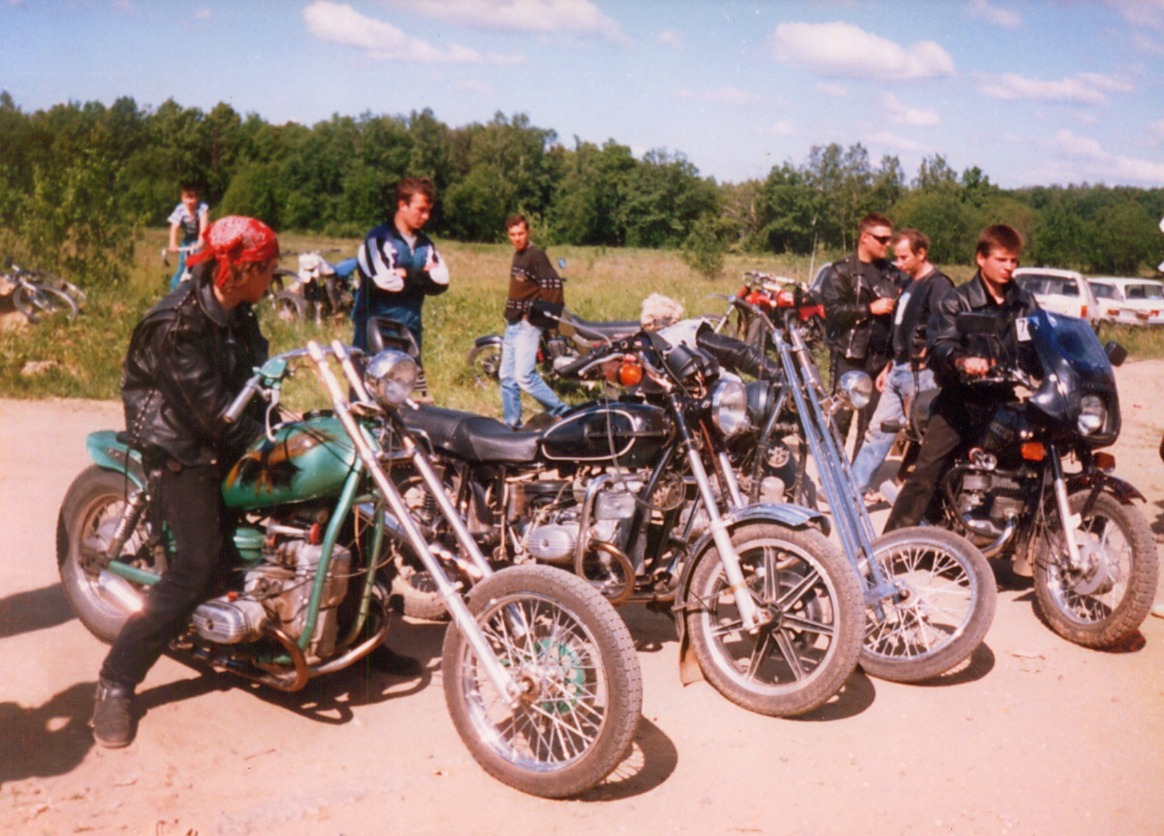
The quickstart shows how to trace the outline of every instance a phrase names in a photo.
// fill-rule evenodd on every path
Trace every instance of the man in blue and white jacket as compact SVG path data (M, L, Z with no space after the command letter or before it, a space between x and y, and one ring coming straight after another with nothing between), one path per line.
M374 318L383 318L402 324L413 335L419 351L422 341L422 308L425 297L443 294L449 287L449 270L430 238L421 231L428 220L433 207L435 192L429 179L405 178L396 186L396 209L391 223L382 224L371 230L360 249L357 258L361 279L351 316L354 326L353 344L364 351L368 349L368 322Z

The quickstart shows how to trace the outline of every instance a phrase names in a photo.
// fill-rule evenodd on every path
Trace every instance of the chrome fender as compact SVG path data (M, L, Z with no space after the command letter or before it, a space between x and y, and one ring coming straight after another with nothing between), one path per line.
M714 546L713 536L709 530L703 533L691 549L680 576L673 608L680 652L679 661L681 682L685 685L702 680L703 674L695 658L686 629L686 612L689 605L691 579L697 566ZM755 522L768 522L791 529L818 528L825 534L829 534L830 524L826 516L818 511L794 504L759 503L733 509L722 515L729 535L743 525Z

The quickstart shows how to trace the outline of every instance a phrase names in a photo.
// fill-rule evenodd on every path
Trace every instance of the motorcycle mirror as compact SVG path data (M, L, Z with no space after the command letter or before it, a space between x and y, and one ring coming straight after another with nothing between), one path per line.
M559 269L564 270L566 266L567 262L564 257L559 257L557 264Z
M1121 366L1128 356L1127 350L1121 345L1114 341L1109 341L1104 347L1105 354L1107 355L1109 361L1113 367L1117 367Z

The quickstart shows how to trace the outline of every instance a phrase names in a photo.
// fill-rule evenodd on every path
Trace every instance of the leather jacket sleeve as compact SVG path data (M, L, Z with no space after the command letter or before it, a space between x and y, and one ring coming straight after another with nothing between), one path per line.
M721 366L756 377L770 380L779 377L780 368L776 363L763 356L759 351L743 341L715 332L709 328L700 328L696 336L697 346L711 354Z
M821 295L825 310L826 321L831 335L843 335L870 317L869 305L860 300L855 277L845 262L840 262L830 267L828 272L822 280Z

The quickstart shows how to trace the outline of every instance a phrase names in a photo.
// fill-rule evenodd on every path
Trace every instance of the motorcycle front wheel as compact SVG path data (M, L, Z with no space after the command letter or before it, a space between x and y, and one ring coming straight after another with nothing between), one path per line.
M113 642L130 614L124 602L99 581L105 552L123 514L128 494L135 490L134 484L124 475L91 465L77 477L69 488L58 517L57 530L57 560L63 588L72 609L86 629L104 642ZM122 549L122 555L148 554L149 530L144 520L131 535ZM144 567L158 571L159 567Z
M1100 493L1082 519L1076 535L1082 566L1075 568L1071 566L1056 511L1048 515L1054 522L1051 529L1036 540L1033 554L1035 598L1040 615L1056 633L1072 642L1091 648L1106 648L1114 646L1138 629L1150 610L1155 593L1158 569L1155 540L1147 522L1137 508L1122 503L1109 493ZM1080 491L1068 497L1072 514L1082 513L1090 492Z
M502 569L471 589L468 607L491 650L523 690L515 700L497 692L461 629L453 622L445 635L442 666L446 703L456 729L477 762L493 777L523 792L549 798L572 797L598 784L616 768L629 751L641 712L642 681L633 641L622 619L604 599L583 580L553 567L521 566Z
M887 579L896 589L895 595L867 608L865 637L859 663L866 673L882 679L904 683L928 680L949 670L971 656L987 634L996 608L997 590L990 565L977 547L952 532L932 527L911 527L891 532L873 541L874 555Z
M794 530L773 523L757 522L736 527L731 535L752 601L771 619L754 634L743 628L742 620L716 548L704 552L693 571L686 616L693 651L705 677L725 698L751 711L771 716L797 716L819 707L839 691L856 666L862 637L862 604L857 578L837 548L816 530Z
M43 285L26 284L15 289L13 302L17 310L21 312L29 322L35 323L54 316L62 316L68 319L74 318L78 312L77 303L65 292L54 287Z

